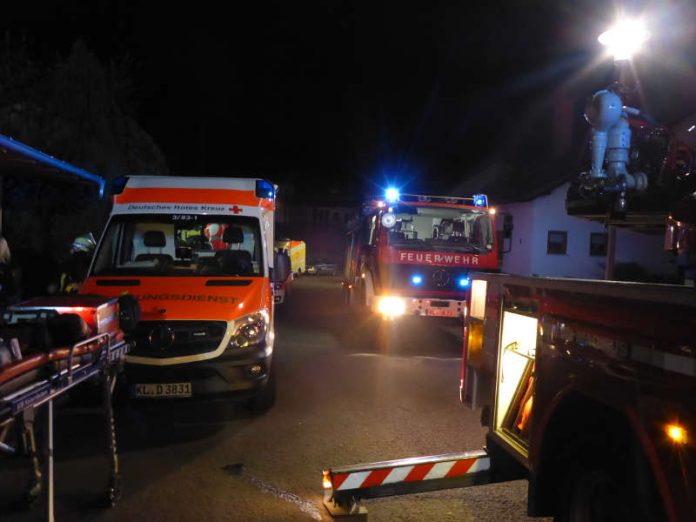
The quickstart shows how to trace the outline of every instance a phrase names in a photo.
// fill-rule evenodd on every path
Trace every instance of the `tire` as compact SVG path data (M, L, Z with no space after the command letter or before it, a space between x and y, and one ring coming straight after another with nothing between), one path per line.
M555 522L603 522L631 520L631 515L628 508L629 504L625 492L616 479L607 470L595 469L590 470L581 468L570 474L563 487L560 511L555 518Z
M260 415L266 413L274 406L276 398L276 382L275 371L273 370L270 374L267 382L265 386L259 390L257 394L252 397L247 401L246 405L249 412L255 415Z

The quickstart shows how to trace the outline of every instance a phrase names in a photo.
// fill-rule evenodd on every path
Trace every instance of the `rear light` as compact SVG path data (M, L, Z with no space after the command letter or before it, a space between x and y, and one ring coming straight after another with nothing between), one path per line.
M483 324L477 321L471 321L468 326L467 349L468 347L467 358L468 364L475 367L480 368L482 364L483 338Z
M665 426L665 431L671 442L676 444L683 445L688 442L688 438L686 429L682 426L678 424L674 423L670 423Z

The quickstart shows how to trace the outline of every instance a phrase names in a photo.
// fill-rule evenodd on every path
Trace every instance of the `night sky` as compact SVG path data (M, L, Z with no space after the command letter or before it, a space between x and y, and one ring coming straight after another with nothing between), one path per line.
M531 114L563 83L585 71L592 89L602 87L611 73L611 60L597 61L601 49L595 38L614 19L614 2L531 0L525 2L383 1L234 2L223 4L203 1L182 3L127 0L70 1L44 4L17 2L3 15L2 31L27 36L34 52L45 57L66 54L75 40L80 38L103 62L128 56L133 84L132 102L139 122L153 137L166 156L171 173L191 175L264 175L280 182L292 182L298 193L362 194L393 181L412 191L448 193L450 188L502 156L513 159L534 154L520 143L519 135L536 132ZM693 33L669 23L695 13L692 2L651 2L672 39L658 38L656 43L693 46ZM540 151L548 138L539 131ZM685 74L693 75L693 63Z

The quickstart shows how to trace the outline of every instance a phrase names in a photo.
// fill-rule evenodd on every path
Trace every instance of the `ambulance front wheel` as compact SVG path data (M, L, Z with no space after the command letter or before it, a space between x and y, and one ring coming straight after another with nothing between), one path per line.
M276 398L276 373L274 368L270 374L267 383L252 397L246 402L247 409L253 414L262 414L267 412L274 406Z

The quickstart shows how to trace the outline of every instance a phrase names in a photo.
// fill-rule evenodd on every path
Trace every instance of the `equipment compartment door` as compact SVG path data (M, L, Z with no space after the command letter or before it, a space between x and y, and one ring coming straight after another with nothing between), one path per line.
M502 436L526 449L529 439L529 429L532 410L534 390L534 375L538 320L533 317L507 311L503 315L503 321L499 346L496 411L495 416L495 430Z

